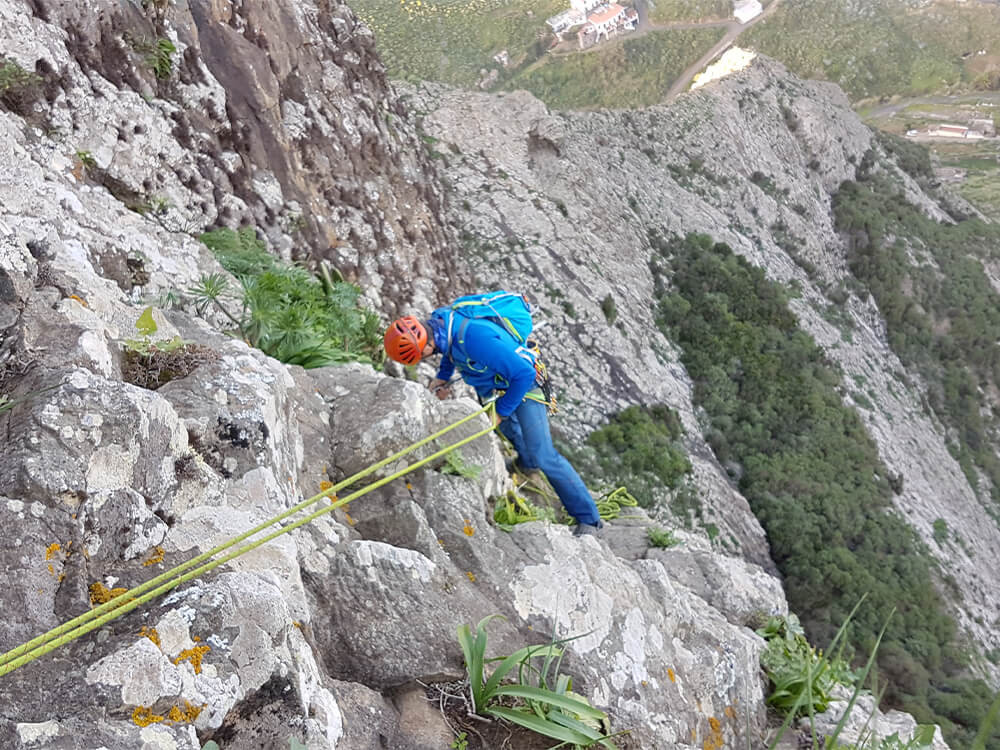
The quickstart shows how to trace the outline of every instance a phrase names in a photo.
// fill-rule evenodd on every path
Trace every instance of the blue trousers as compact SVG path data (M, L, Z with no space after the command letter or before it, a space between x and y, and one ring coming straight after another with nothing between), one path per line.
M594 525L600 524L600 516L594 501L579 475L568 461L555 449L550 434L547 406L539 401L525 399L513 413L501 422L499 428L502 434L512 442L518 454L519 462L524 469L539 469L544 473L568 513L578 522Z

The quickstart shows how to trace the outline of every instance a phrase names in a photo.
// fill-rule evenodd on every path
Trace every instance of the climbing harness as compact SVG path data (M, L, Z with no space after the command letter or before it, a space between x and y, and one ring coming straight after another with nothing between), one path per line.
M168 591L274 539L304 525L469 443L492 432L493 426L483 429L342 498L337 497L336 492L392 463L483 413L492 414L496 402L490 401L478 410L332 486L282 513L212 549L195 557L79 616L5 653L0 655L0 677L131 611ZM211 558L332 495L333 502L255 541L246 544L218 559Z
M529 340L526 345L529 350L534 356L534 367L536 374L536 384L537 388L541 393L545 403L548 407L548 412L551 416L558 412L558 405L552 389L551 379L546 365L541 358L540 348L537 342L533 340Z

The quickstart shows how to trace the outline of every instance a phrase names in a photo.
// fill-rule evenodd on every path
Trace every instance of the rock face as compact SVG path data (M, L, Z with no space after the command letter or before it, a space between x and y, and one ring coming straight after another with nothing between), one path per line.
M463 448L463 459L481 469L477 479L440 474L441 462L248 552L6 676L0 736L4 747L197 747L212 738L225 747L273 746L295 737L311 748L432 747L443 726L425 701L412 700L415 683L456 680L464 674L455 628L495 613L507 616L490 627L490 653L507 653L550 636L580 635L563 667L575 676L575 689L603 708L645 748L701 747L703 742L754 743L765 731L758 635L671 576L676 560L624 560L593 538L575 539L565 525L525 524L508 533L491 525L491 500L508 482L498 444L490 435ZM98 589L128 588L217 546L315 494L327 477L334 482L477 410L474 401L439 402L417 383L385 377L359 365L307 372L285 366L179 312L168 315L170 329L216 353L188 375L152 391L121 381L115 322L138 313L122 290L89 271L82 257L74 288L87 307L47 284L22 235L6 235L4 262L24 312L4 336L33 344L26 374L8 381L25 400L1 414L10 439L0 460L0 509L7 535L0 551L4 598L16 616L3 619L0 648L6 650L86 609ZM728 584L770 611L786 608L776 581L734 559ZM489 428L480 414L416 456ZM49 261L57 279L66 250L60 244Z
M442 168L453 188L448 211L484 287L500 286L527 292L535 305L540 339L564 407L554 428L580 439L610 414L632 404L666 403L680 412L704 518L747 559L770 569L766 539L750 511L703 439L704 428L692 403L692 387L674 346L655 327L650 231L666 236L700 232L728 245L775 280L802 290L791 305L802 326L843 370L846 381L863 382L873 407L857 409L890 472L906 479L895 507L913 526L961 592L953 610L959 623L985 653L1000 646L996 615L1000 608L1000 531L949 452L949 432L924 409L921 388L899 389L898 373L907 371L888 346L883 321L871 300L851 294L837 311L853 322L849 336L829 320L832 303L823 292L851 281L844 242L835 231L830 198L844 180L853 179L866 151L880 148L836 86L793 79L781 65L760 57L745 70L681 97L669 106L637 111L554 113L524 91L492 96L426 84L406 90L407 100L426 134L440 141ZM938 221L948 221L948 212L901 171L893 166L909 200ZM967 544L939 546L933 539L934 520L943 519ZM609 294L618 314L612 325L601 308ZM982 668L1000 685L996 666L983 659ZM923 382L917 373L906 373L913 383Z
M167 233L198 232L220 225L258 227L283 256L331 262L344 276L362 283L370 300L387 314L413 303L426 306L465 281L465 267L453 258L441 220L441 188L415 134L408 126L375 52L373 35L343 3L327 0L294 4L192 1L127 3L104 0L86 6L52 0L3 0L0 4L0 46L9 59L41 77L21 108L30 125L19 139L47 167L155 219ZM129 231L138 218L108 233L101 257L109 277L131 288L138 282L125 271L127 259L144 269L154 234L147 228L144 241ZM44 204L59 207L60 195L51 195Z
M801 280L800 319L844 367L882 385L894 366L874 309L853 298L847 310L859 323L851 346L817 313L820 295L767 229L780 219L804 238L802 251L831 281L847 274L825 201L871 140L833 88L798 82L766 62L663 111L554 115L527 94L474 95L425 86L402 103L386 81L368 30L339 2L93 2L0 0L0 49L38 79L0 110L0 394L17 402L1 411L0 543L0 652L60 624L118 588L131 588L254 527L435 430L477 411L470 400L439 403L420 386L358 365L308 371L279 364L184 309L156 310L157 338L179 336L204 351L191 372L152 391L124 380L123 353L143 309L221 269L193 234L216 225L254 225L281 256L330 261L385 313L429 309L466 284L470 274L450 244L458 226L481 283L537 290L542 334L564 393L563 433L578 438L610 412L634 403L666 402L680 410L705 512L740 558L692 534L681 550L653 551L628 527L603 541L573 538L566 527L533 522L505 532L493 525L491 499L509 487L500 446L487 436L461 449L464 462L481 468L475 479L444 473L439 461L242 555L2 678L0 746L15 748L198 748L211 738L225 748L285 746L291 736L311 748L439 750L451 735L418 686L462 678L456 627L492 615L489 654L576 635L563 666L583 693L644 748L760 747L766 724L758 656L763 644L749 627L761 615L788 611L759 524L703 440L685 371L652 320L647 229L710 232L784 280ZM996 534L913 395L882 389L878 412L865 415L890 468L907 476L899 507L920 522L941 515L970 542L949 564L970 591L959 614L982 644L997 645L974 618L997 610ZM442 160L454 192L446 195L422 149L418 120L425 132L455 146ZM748 179L760 170L805 211L791 210ZM489 427L480 414L452 434L466 437ZM600 308L610 293L619 321L610 326ZM789 130L782 107L794 112L797 129Z

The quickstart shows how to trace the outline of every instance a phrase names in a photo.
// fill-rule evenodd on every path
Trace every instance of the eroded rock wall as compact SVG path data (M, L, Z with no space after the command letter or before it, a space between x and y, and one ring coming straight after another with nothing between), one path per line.
M256 226L280 255L313 261L327 259L347 278L359 282L374 305L389 314L412 303L428 305L460 286L467 271L453 256L441 217L442 193L432 166L384 74L371 33L344 3L326 0L299 3L194 1L133 3L110 0L86 4L42 0L4 0L0 5L0 49L7 58L41 77L22 98L20 109L28 121L22 132L48 165L150 217L171 233L196 233L217 226ZM145 253L142 242L103 227L112 236L100 255L136 257Z

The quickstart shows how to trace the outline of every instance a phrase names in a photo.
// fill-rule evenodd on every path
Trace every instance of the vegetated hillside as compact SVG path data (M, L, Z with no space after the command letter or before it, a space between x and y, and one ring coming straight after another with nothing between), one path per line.
M731 17L731 4L711 0L675 0L652 3L648 13L652 28L645 39L622 37L578 54L573 39L553 52L547 52L554 41L544 19L569 7L567 2L528 3L521 0L501 4L487 0L440 0L436 2L359 0L354 7L374 31L378 48L391 77L472 86L482 82L490 88L527 89L556 109L637 108L659 102L678 75L716 42L725 30L719 27L668 29L674 23L710 23ZM831 0L798 0L781 4L771 16L747 28L736 43L780 60L801 77L835 81L855 101L872 97L1000 89L1000 6L991 2L940 0ZM493 58L506 49L506 62Z
M782 4L773 15L750 28L738 43L780 60L800 76L836 82L854 101L871 97L955 92L965 90L995 90L1000 87L1000 5L987 2L953 2L949 0L875 0L859 2L852 0L799 0Z
M944 726L958 748L969 742L997 684L1000 637L997 567L1000 542L992 458L998 446L994 383L996 288L990 273L998 243L995 227L978 222L963 201L929 190L926 154L874 134L857 119L843 94L831 85L800 81L772 61L758 59L746 70L661 108L632 112L553 114L524 94L478 95L423 86L410 93L451 189L450 214L484 283L532 288L546 324L540 334L563 399L558 428L580 440L618 413L590 444L597 469L618 449L622 466L675 488L660 497L661 511L704 530L717 546L736 547L734 497L720 494L718 478L731 480L758 514L795 609L821 644L866 591L865 612L851 633L858 655L866 652L896 605L880 660L892 701ZM649 445L670 453L680 441L691 464L642 462ZM677 409L683 431L671 430L669 416L641 419L629 406ZM859 197L871 193L883 202L868 207Z
M621 37L584 54L569 54L549 57L519 72L503 85L508 89L523 89L529 91L554 109L638 108L660 103L674 81L726 32L717 26L701 29L684 29L655 31L637 38Z

